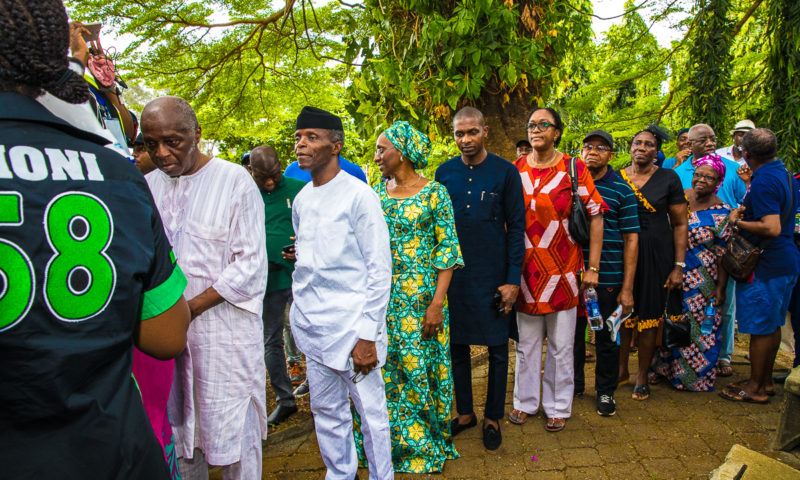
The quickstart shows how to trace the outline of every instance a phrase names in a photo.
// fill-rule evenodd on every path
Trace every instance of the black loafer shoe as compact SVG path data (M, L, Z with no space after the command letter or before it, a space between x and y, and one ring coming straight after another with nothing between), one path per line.
M293 391L293 395L297 397L300 396L304 396L310 393L309 392L308 378L307 378Z
M502 436L500 430L496 429L493 425L489 425L483 428L483 444L487 450L495 450L499 448L502 442Z
M459 424L457 417L452 419L450 424L451 428L451 437L455 436L459 433L469 428L473 427L477 425L477 417L473 414L472 419L468 423L464 424Z
M280 405L269 415L267 420L269 425L276 426L283 422L290 417L290 416L298 411L298 407L296 405L290 406Z

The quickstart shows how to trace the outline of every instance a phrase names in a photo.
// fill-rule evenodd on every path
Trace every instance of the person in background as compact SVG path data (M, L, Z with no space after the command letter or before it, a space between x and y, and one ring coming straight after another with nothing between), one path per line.
M183 295L186 279L176 263L160 217L143 177L125 158L105 147L108 139L77 127L51 113L35 99L47 93L73 106L87 101L90 95L83 78L68 68L68 16L62 3L57 0L0 1L0 145L3 150L0 179L0 264L2 273L0 303L0 455L4 479L64 479L81 478L166 480L174 478L161 445L167 427L164 397L161 411L150 417L153 391L141 384L141 394L131 373L135 346L143 357L156 362L176 357L184 348L191 315ZM163 398L169 391L169 379L163 391L155 393Z
M516 158L519 158L523 156L527 156L530 153L532 148L530 142L524 139L517 142L516 147Z
M356 477L358 467L350 400L360 417L371 480L391 480L393 476L391 441L384 380L380 370L387 357L386 312L391 290L392 264L389 233L378 196L368 185L342 170L339 163L339 156L344 144L344 131L339 117L321 109L306 106L296 118L295 149L299 166L310 173L312 180L296 195L293 210L293 226L296 233L296 260L292 286L294 301L289 315L295 340L306 356L311 408L321 456L326 467L328 479L351 479Z
M735 161L741 166L746 166L747 164L742 155L742 151L741 146L744 135L748 132L756 128L755 124L750 120L746 119L738 122L730 132L732 139L732 145L717 149L716 153L722 157Z
M268 146L260 146L253 149L249 154L251 174L261 193L265 208L266 244L268 263L268 274L266 292L264 297L262 318L264 326L265 363L273 391L278 396L278 407L268 416L267 423L274 426L280 424L296 412L297 408L291 382L287 373L283 341L284 321L286 305L291 301L291 277L294 267L294 263L283 258L282 250L293 243L294 233L291 216L294 198L306 184L296 179L285 177L281 172L281 164L274 149Z
M80 22L70 22L70 47L73 57L80 61L84 68L84 79L92 95L90 100L97 114L98 119L112 134L121 146L126 147L132 145L137 133L137 125L134 117L122 100L121 91L117 85L116 68L113 61L107 55L100 42L99 37L87 43L86 37L90 35L89 30Z
M715 151L717 138L709 125L699 124L690 128L689 139L692 156L685 162L675 168L684 189L691 189L697 160L709 154L718 155ZM728 282L724 305L719 306L722 313L722 348L718 360L718 375L723 377L732 376L733 370L730 362L734 346L734 337L736 318L735 282ZM733 209L739 206L747 190L745 178L749 179L751 172L749 168L741 165L728 158L720 157L725 166L725 176L716 195L726 205Z
M151 159L146 149L142 135L139 132L133 144L133 156L135 160L135 165L144 176L157 168Z
M393 260L393 280L386 320L389 340L387 358L383 371L392 438L392 458L396 472L427 473L443 471L446 460L458 457L450 434L450 419L453 391L449 339L450 335L447 293L454 268L463 267L450 198L444 186L426 179L415 171L426 167L431 144L430 139L407 122L396 122L377 139L375 161L383 176L391 177L389 181L380 183L375 187L382 204L384 216L389 227ZM359 457L363 457L362 431L356 430Z
M686 347L661 350L653 367L658 382L665 377L676 389L692 391L712 391L717 374L717 361L721 348L721 333L722 317L720 308L716 308L712 318L706 316L707 307L713 302L714 307L723 305L727 280L727 272L719 266L719 260L726 250L726 245L731 233L727 218L730 208L716 196L726 172L725 164L718 155L710 154L697 160L692 189L685 192L689 200L688 244L683 275L683 302L684 320L692 325L690 332L692 343Z
M573 350L580 290L597 287L603 239L603 213L607 209L584 163L576 158L576 177L579 196L587 211L590 233L588 260L584 261L583 250L572 238L567 228L572 205L572 180L569 171L570 156L556 149L565 130L560 116L553 108L535 108L527 124L528 135L533 148L529 156L518 158L515 164L522 180L526 209L525 256L522 272L521 294L518 299L517 323L519 331L517 350L513 402L514 408L509 414L509 422L522 424L542 407L547 418L545 429L549 432L558 432L564 429L570 416L574 394ZM542 373L542 356L545 337L547 342L545 365Z
M674 157L666 158L661 166L659 167L667 169L673 169L681 164L692 155L689 140L689 128L682 128L677 132L676 145L678 151Z
M649 398L648 371L655 352L659 328L663 324L665 312L679 321L682 310L681 296L677 293L682 289L688 231L686 200L680 179L673 170L656 167L654 160L664 138L663 133L656 127L651 126L634 135L630 150L632 165L620 171L621 176L632 189L637 198L640 227L636 281L634 287L634 315L626 321L620 331L620 385L629 380L628 357L634 327L638 333L638 370L632 396L634 400L642 401Z
M453 436L478 424L473 404L470 345L484 345L488 347L488 382L483 424L483 444L489 450L497 450L503 441L498 421L504 416L508 369L509 338L512 332L513 311L519 289L524 248L523 239L525 223L522 187L519 174L511 163L487 151L485 146L489 130L482 113L473 107L464 107L453 117L453 131L456 145L462 154L447 161L437 169L434 179L446 187L453 204L456 227L465 267L454 271L448 295L450 303L451 353L457 415L451 422L451 432Z
M614 157L613 137L605 130L594 130L586 134L583 141L582 157L603 200L609 209L603 216L603 243L599 267L600 271L597 289L600 312L604 319L608 318L620 304L623 308L622 315L630 315L634 305L633 290L638 252L638 240L639 224L636 198L630 187L614 172L609 163ZM595 387L597 393L596 412L602 416L613 416L617 410L614 397L619 375L619 348L605 327L595 333L596 352ZM584 335L587 325L586 313L582 311L577 318L574 353L575 383L575 393L583 392L585 387L584 369L585 359ZM583 254L587 269L590 252L588 246L583 246Z
M207 478L209 464L221 466L224 479L252 479L261 477L262 439L266 439L266 387L263 334L261 315L267 278L266 242L263 201L254 181L239 165L201 153L199 146L202 131L192 108L186 101L177 97L161 97L147 104L142 113L142 134L151 158L158 168L145 177L149 185L167 232L175 247L176 257L188 279L187 294L193 322L189 330L186 349L176 360L175 373L168 406L175 435L179 469L183 480Z
M773 132L763 128L757 128L745 134L742 140L742 153L753 172L750 188L740 208L730 211L729 222L754 244L762 248L751 282L736 282L736 304L740 332L750 334L749 353L751 368L749 379L729 384L719 395L730 401L766 403L773 392L772 371L781 339L781 330L800 268L800 252L794 242L795 216L800 200L797 194L798 185L786 170L781 160L777 158L777 141Z

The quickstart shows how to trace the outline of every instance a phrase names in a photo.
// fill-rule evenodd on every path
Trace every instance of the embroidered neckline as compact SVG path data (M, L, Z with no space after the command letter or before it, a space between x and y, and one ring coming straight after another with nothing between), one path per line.
M624 169L620 170L621 175L625 181L632 189L637 199L643 206L646 210L652 213L656 213L656 210L647 200L643 195L639 189L630 179Z

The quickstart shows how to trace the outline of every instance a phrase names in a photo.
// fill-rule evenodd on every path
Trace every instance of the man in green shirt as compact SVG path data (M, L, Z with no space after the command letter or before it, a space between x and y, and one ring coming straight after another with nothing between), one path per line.
M291 296L292 272L294 268L294 263L283 258L282 250L292 244L294 235L292 224L292 204L297 193L305 186L304 182L282 175L280 162L274 149L267 146L258 146L250 154L250 168L252 176L261 192L265 207L266 238L267 256L269 261L267 286L262 317L264 326L265 361L271 385L278 398L278 406L268 417L268 423L276 426L297 411L292 385L286 370L283 340L284 318L285 307Z

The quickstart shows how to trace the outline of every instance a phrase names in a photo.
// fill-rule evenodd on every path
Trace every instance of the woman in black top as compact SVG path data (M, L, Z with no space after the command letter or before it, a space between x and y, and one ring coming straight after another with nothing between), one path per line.
M628 357L633 328L638 331L638 370L632 399L645 401L650 395L647 379L648 370L656 347L659 328L662 324L665 310L671 315L680 315L682 308L682 272L687 246L688 224L687 203L679 177L673 170L660 168L654 163L663 139L662 134L653 126L635 134L630 149L632 164L620 172L636 194L641 231L639 235L639 251L634 292L634 316L627 320L621 331L620 370L620 383L628 380Z

